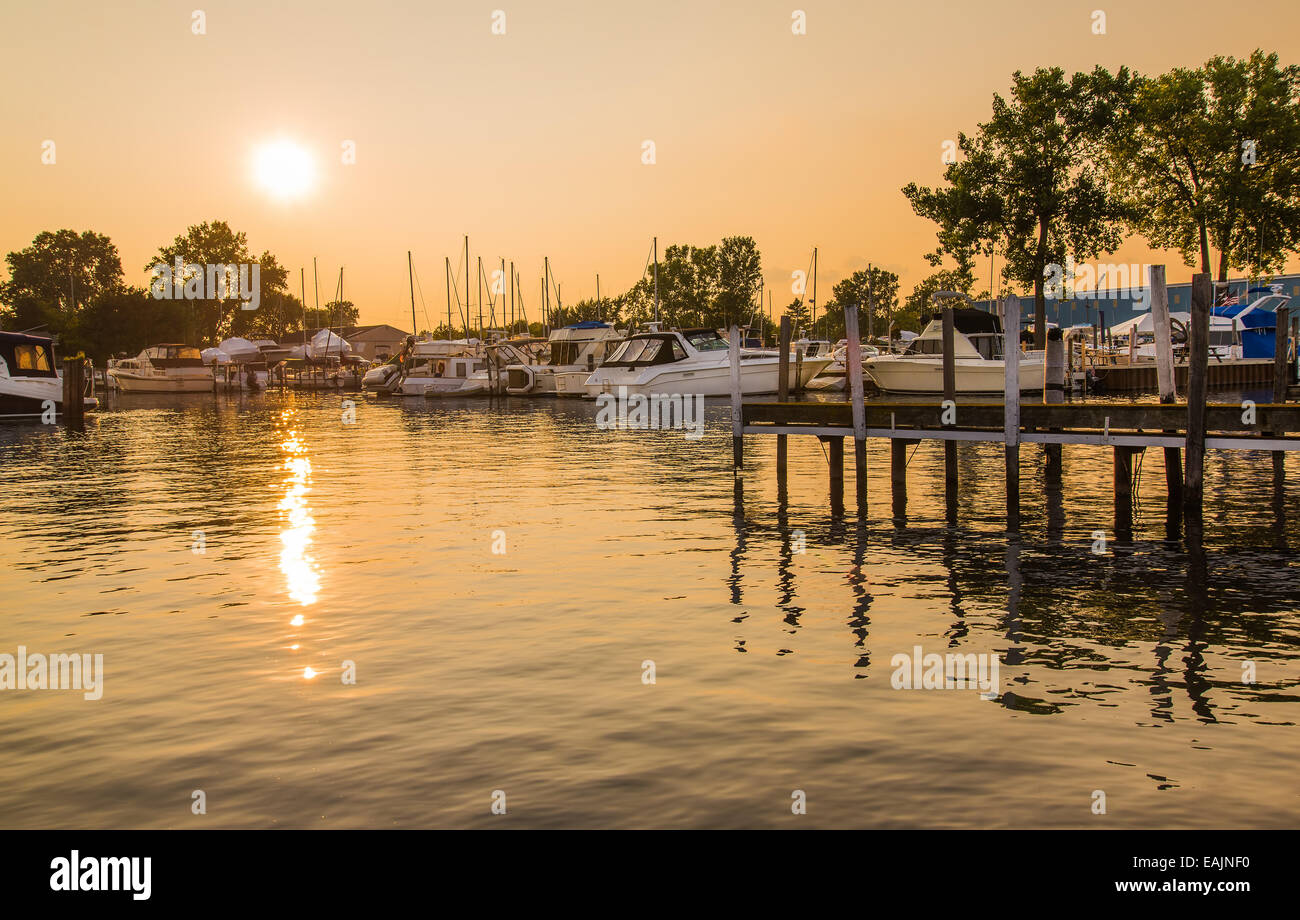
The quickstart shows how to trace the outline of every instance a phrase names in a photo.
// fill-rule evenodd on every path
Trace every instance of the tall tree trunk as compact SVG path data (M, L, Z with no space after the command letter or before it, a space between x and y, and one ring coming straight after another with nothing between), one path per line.
M1202 221L1199 225L1200 235L1201 265L1201 272L1207 274L1211 272L1210 261L1208 231L1206 223Z
M1226 250L1221 250L1219 262L1219 273L1218 282L1226 282L1228 279L1228 254Z

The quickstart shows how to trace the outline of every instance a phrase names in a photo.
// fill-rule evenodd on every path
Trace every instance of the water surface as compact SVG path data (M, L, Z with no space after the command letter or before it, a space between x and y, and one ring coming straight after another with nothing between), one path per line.
M870 442L867 520L856 517L850 451L845 512L830 507L825 452L815 438L791 438L788 482L777 484L774 438L749 437L741 493L732 487L728 405L711 402L702 441L671 431L597 431L594 404L580 401L381 401L347 393L118 398L79 432L35 425L0 428L0 554L5 568L0 651L103 653L103 699L68 691L0 691L7 754L0 763L0 827L796 827L1294 827L1300 815L1295 775L1300 584L1296 460L1282 494L1274 493L1268 454L1209 453L1204 552L1193 553L1166 531L1162 454L1146 452L1132 538L1113 534L1110 450L1067 446L1061 494L1049 494L1038 446L1021 449L1025 523L1015 539L1004 530L1001 446L963 444L957 524L945 519L942 446L922 443L909 458L906 521L893 519L886 443ZM893 689L891 658L914 649L999 656L1000 691ZM493 791L506 793L507 815L491 814ZM793 791L805 792L808 814L791 814ZM191 813L193 791L204 790L207 814ZM1093 814L1094 791L1106 793L1106 815ZM357 400L355 424L342 420L347 398Z

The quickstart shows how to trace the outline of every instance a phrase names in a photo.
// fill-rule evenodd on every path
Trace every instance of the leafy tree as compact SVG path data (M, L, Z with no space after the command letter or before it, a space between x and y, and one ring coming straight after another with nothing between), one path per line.
M1154 78L1139 78L1119 129L1108 144L1112 171L1126 195L1132 214L1132 225L1156 247L1177 249L1189 267L1199 262L1201 271L1211 272L1211 245L1219 249L1218 280L1226 280L1229 269L1247 269L1257 275L1283 268L1288 253L1300 251L1300 66L1280 66L1277 55L1256 50L1247 61L1218 56L1196 69L1177 68Z
M897 307L899 278L896 274L885 269L873 266L855 272L849 277L837 283L833 289L831 301L827 304L826 315L825 337L834 342L845 335L844 307L855 303L859 309L859 330L862 337L867 337L869 325L875 333L888 328ZM868 322L872 309L881 322Z
M1067 253L1081 260L1118 248L1129 212L1112 189L1102 156L1106 140L1113 134L1133 82L1125 67L1113 75L1099 66L1090 73L1077 73L1067 80L1061 68L1039 69L1027 76L1016 71L1009 100L995 94L992 118L972 137L959 133L958 145L964 157L945 170L946 189L919 188L914 182L902 189L917 213L939 224L937 249L926 258L937 267L947 254L956 261L959 271L970 272L975 253L988 254L995 245L1004 255L1003 277L1034 288L1037 346L1046 347L1045 275L1050 265L1064 263Z
M896 315L897 329L908 329L919 332L929 320L936 307L930 299L934 293L941 291L953 291L969 295L974 285L974 278L968 270L959 268L955 270L940 270L929 275L916 284L905 300L902 310Z
M723 238L717 251L716 272L716 295L712 310L722 328L728 328L734 322L745 326L753 313L763 285L760 254L754 240L746 235Z
M65 229L39 233L28 248L6 255L10 278L0 285L0 301L6 322L18 329L46 326L51 332L59 333L75 324L76 316L89 303L120 288L123 282L123 271L117 249L108 237L91 231L79 233Z
M791 332L793 337L797 338L803 333L808 333L807 327L811 321L811 312L807 303L802 299L796 298L784 309L784 314L790 317L791 323Z
M187 280L197 272L202 272L210 265L230 265L249 264L253 261L248 249L246 236L243 232L235 233L225 221L212 221L189 227L183 235L177 236L173 242L160 248L156 258L144 266L145 271L152 272L159 263L172 267L178 257L182 262L184 278L179 280ZM190 301L195 309L194 337L205 344L214 345L230 335L235 321L235 312L240 310L237 290L227 290L224 297L217 297L218 291L208 290L205 283L203 298Z

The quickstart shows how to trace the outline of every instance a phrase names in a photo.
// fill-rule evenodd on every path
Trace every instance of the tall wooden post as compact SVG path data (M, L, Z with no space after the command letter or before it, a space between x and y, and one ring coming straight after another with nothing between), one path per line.
M891 461L891 485L892 515L895 524L901 525L905 524L906 517L907 494L906 489L907 441L901 438L895 437L890 439Z
M743 459L743 424L740 356L740 331L738 325L733 324L730 329L729 354L730 367L732 432L733 442L733 467L737 470L741 470Z
M1275 350L1273 394L1273 403L1282 404L1286 402L1289 382L1288 350L1289 310L1288 306L1281 306L1276 311ZM1285 473L1285 451L1273 451L1272 456L1273 468L1275 483L1282 484Z
M1020 391L1019 376L1019 314L1020 310L1018 298L1011 294L1004 303L1004 367L1004 438L1007 524L1010 531L1018 528L1020 519L1019 496Z
M846 333L846 371L848 375L854 442L856 501L860 520L864 519L866 514L867 482L866 453L866 426L858 310L857 305L849 304L844 308Z
M954 315L952 306L945 306L942 313L943 355L943 399L955 403L955 370ZM950 517L955 512L958 492L958 476L956 442L951 440L944 440L945 458L945 499Z
M63 363L62 390L62 410L64 424L70 427L80 427L84 422L84 376L83 378L84 362L82 358L65 358Z
M1133 488L1132 463L1134 448L1126 446L1114 446L1113 451L1114 473L1113 479L1114 497L1114 524L1116 536L1127 538L1132 536L1133 515L1132 492Z
M828 436L824 438L828 443L828 450L830 485L830 501L833 515L842 515L844 508L843 498L844 482L844 438L840 436Z
M1203 498L1203 475L1206 429L1206 411L1209 346L1208 337L1211 300L1211 277L1209 273L1193 274L1189 339L1188 389L1187 402L1188 410L1184 490L1184 504L1188 514L1189 526L1193 523L1199 524Z
M1149 270L1149 289L1155 339L1156 365L1159 399L1162 404L1173 404L1176 399L1176 389L1171 324L1169 314L1165 265L1152 265ZM1163 449L1168 499L1172 503L1180 502L1182 498L1183 483L1181 450L1176 447L1168 447Z
M789 395L790 354L791 336L791 318L787 315L783 315L780 320L779 333L779 367L778 400L783 403L788 401ZM787 462L787 435L777 435L777 458L778 474L784 475Z
M1043 400L1045 404L1060 404L1064 402L1065 373L1065 360L1063 334L1059 328L1048 329L1044 367ZM1062 472L1062 444L1045 444L1046 475L1051 479L1059 482Z

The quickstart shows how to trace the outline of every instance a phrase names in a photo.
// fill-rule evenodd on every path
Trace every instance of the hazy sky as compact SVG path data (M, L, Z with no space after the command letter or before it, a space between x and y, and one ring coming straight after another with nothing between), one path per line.
M487 263L513 259L524 276L526 304L535 319L543 256L549 256L566 302L593 295L598 271L603 293L620 293L638 278L652 241L707 244L737 233L756 238L777 311L792 299L790 274L820 249L819 301L827 301L833 283L870 261L900 273L904 293L929 270L921 256L934 245L934 225L913 215L899 189L909 181L938 182L943 141L989 117L992 93L1006 93L1013 70L1058 65L1069 71L1125 65L1146 73L1199 64L1215 53L1245 56L1260 46L1300 61L1300 5L1291 0L1255 0L1228 8L1208 0L908 2L886 4L849 0L611 2L607 0L490 0L486 2L158 2L72 3L49 0L0 7L1 253L21 248L43 229L96 230L116 241L130 282L146 284L145 262L190 224L218 218L247 233L253 251L270 250L297 273L318 256L323 302L343 264L348 298L359 304L363 321L411 326L405 252L412 250L432 324L445 313L443 257L456 257L464 233ZM296 143L315 159L317 182L296 200L276 200L256 182L255 152L277 139ZM1172 282L1189 276L1176 255L1154 256L1135 238L1112 261L1167 261ZM794 9L806 11L807 35L791 34ZM1092 10L1106 11L1106 35L1093 35ZM656 165L641 163L645 139L656 142ZM206 35L192 34L195 8L206 14ZM55 141L55 165L40 162L45 140ZM343 142L355 142L356 165L342 164ZM506 35L491 34L496 9L505 12Z

